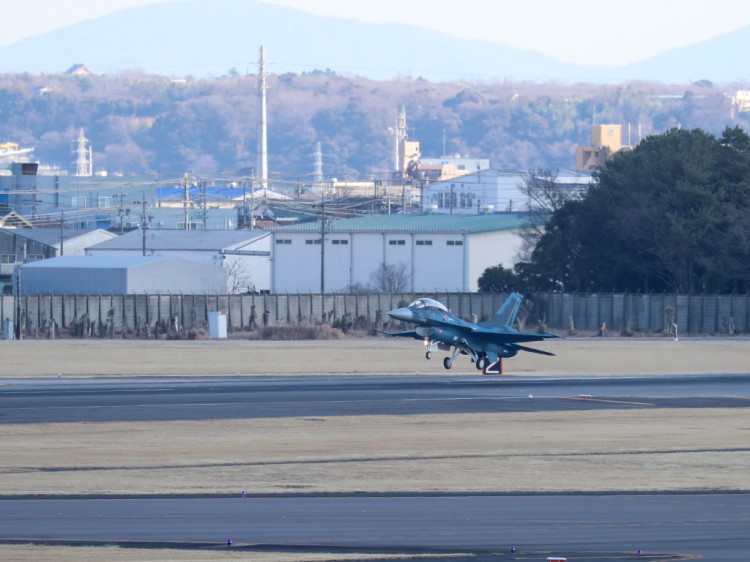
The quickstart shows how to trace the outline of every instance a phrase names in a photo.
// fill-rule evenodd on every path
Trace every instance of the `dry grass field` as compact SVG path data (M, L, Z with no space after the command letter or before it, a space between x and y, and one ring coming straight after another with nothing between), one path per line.
M374 374L478 374L467 358L459 357L451 371L445 371L442 365L443 352L435 352L431 361L424 359L424 348L419 341L391 338L371 338L291 342L234 340L202 341L82 340L42 340L0 341L0 377L77 376L226 375ZM581 339L571 338L535 343L530 345L555 353L556 358L523 352L504 362L506 375L560 375L714 373L746 372L750 366L750 341L743 339L682 339L676 342L667 338L630 339L598 338Z
M636 409L569 412L252 419L190 422L0 425L0 496L24 494L238 494L244 488L252 502L252 494L308 492L442 492L726 490L750 490L750 417L744 409L658 409L645 404ZM85 341L81 340L0 342L0 377L58 377L89 376L323 374L478 374L465 357L448 373L442 368L441 353L426 362L420 342L369 338L311 342L251 342L238 340L199 342ZM557 354L554 358L523 353L505 362L506 374L526 376L622 374L714 373L718 377L749 370L750 342L743 340L596 340L558 340L536 345ZM261 562L347 560L347 555L244 554L236 552L55 548L0 545L1 560L55 560L255 560Z

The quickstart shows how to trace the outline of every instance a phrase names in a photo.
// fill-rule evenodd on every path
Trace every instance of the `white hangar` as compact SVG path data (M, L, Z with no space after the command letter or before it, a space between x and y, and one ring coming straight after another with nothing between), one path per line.
M347 292L351 286L371 286L374 273L383 265L400 267L408 274L411 292L476 291L478 278L487 267L501 264L510 268L521 246L519 230L527 221L525 213L501 213L475 216L457 215L372 215L359 218L335 220L326 224L324 233L318 221L273 229L273 253L271 277L272 292L321 292L321 263L324 271L324 288L326 292Z
M175 257L141 256L62 256L25 264L20 269L20 290L22 294L130 294L207 293L224 294L226 290L226 275L222 268L212 265Z
M144 252L148 256L178 257L224 267L227 275L227 285L226 292L233 293L268 291L270 287L271 236L268 232L259 230L170 230L148 229L145 234L140 230L135 230L108 241L87 247L86 254L92 256L142 256Z

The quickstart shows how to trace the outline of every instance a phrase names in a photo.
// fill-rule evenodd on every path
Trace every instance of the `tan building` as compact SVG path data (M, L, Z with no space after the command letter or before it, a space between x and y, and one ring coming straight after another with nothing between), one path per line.
M622 143L622 126L614 124L605 124L603 125L594 125L591 129L591 145L584 147L580 146L576 147L576 170L591 170L599 168L603 165L606 160L616 153L626 148Z

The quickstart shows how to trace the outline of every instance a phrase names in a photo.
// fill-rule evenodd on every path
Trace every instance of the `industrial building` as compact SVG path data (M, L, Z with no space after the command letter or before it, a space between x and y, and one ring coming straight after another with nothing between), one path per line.
M150 294L209 293L224 294L226 286L226 275L221 267L176 257L140 256L63 256L25 264L20 269L19 293L26 295L41 294L71 294L94 295Z
M461 214L466 215L501 212L523 212L529 210L529 198L525 190L530 174L524 171L482 170L444 181L431 183L423 192L423 210L427 212L456 215ZM583 189L591 183L593 177L587 172L576 172L560 171L548 180L565 192L578 189Z
M25 263L56 257L64 254L70 256L85 255L85 248L116 237L116 235L101 229L67 229L25 228L0 228L0 284L3 293L7 294L11 293L13 276L17 267Z
M149 256L178 257L216 266L223 267L227 274L227 286L225 291L229 293L264 292L270 290L271 235L268 231L254 230L149 230L143 231L132 231L123 235L86 248L86 254L92 256Z
M595 170L601 168L607 160L615 154L624 150L629 150L631 147L623 145L622 136L622 126L615 124L602 124L591 126L591 141L590 146L576 146L576 170Z
M407 292L477 291L477 279L487 267L500 264L511 267L521 246L520 230L526 222L527 216L518 212L469 216L457 215L373 215L360 218L335 220L331 222L314 222L273 229L273 251L271 292L346 292L355 286L366 287L371 284L373 275L382 265L398 267L405 272L408 279Z

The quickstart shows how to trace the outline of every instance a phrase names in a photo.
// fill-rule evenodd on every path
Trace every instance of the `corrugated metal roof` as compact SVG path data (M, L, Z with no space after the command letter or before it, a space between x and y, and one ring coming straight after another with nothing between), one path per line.
M524 226L528 221L528 215L524 213L498 213L483 215L370 215L358 218L333 220L326 227L326 232L354 233L371 232L382 232L405 233L419 232L428 233L454 233L465 234L514 229ZM317 221L270 229L277 233L290 232L320 232L320 222Z
M194 250L217 251L243 243L247 243L267 235L267 231L231 230L163 230L152 229L146 232L146 246L149 251L176 250ZM90 247L93 250L132 250L141 249L143 245L143 238L142 231L136 230Z
M139 266L155 262L166 260L178 260L181 258L156 256L61 256L59 257L27 263L23 265L23 269L30 268L36 269L43 268L83 268L106 269L122 269Z
M62 232L63 241L68 241L90 233L95 232L100 229L62 229L62 231L58 228L34 228L32 229L21 228L17 229L0 229L4 232L42 244L51 247L55 247L59 245Z

